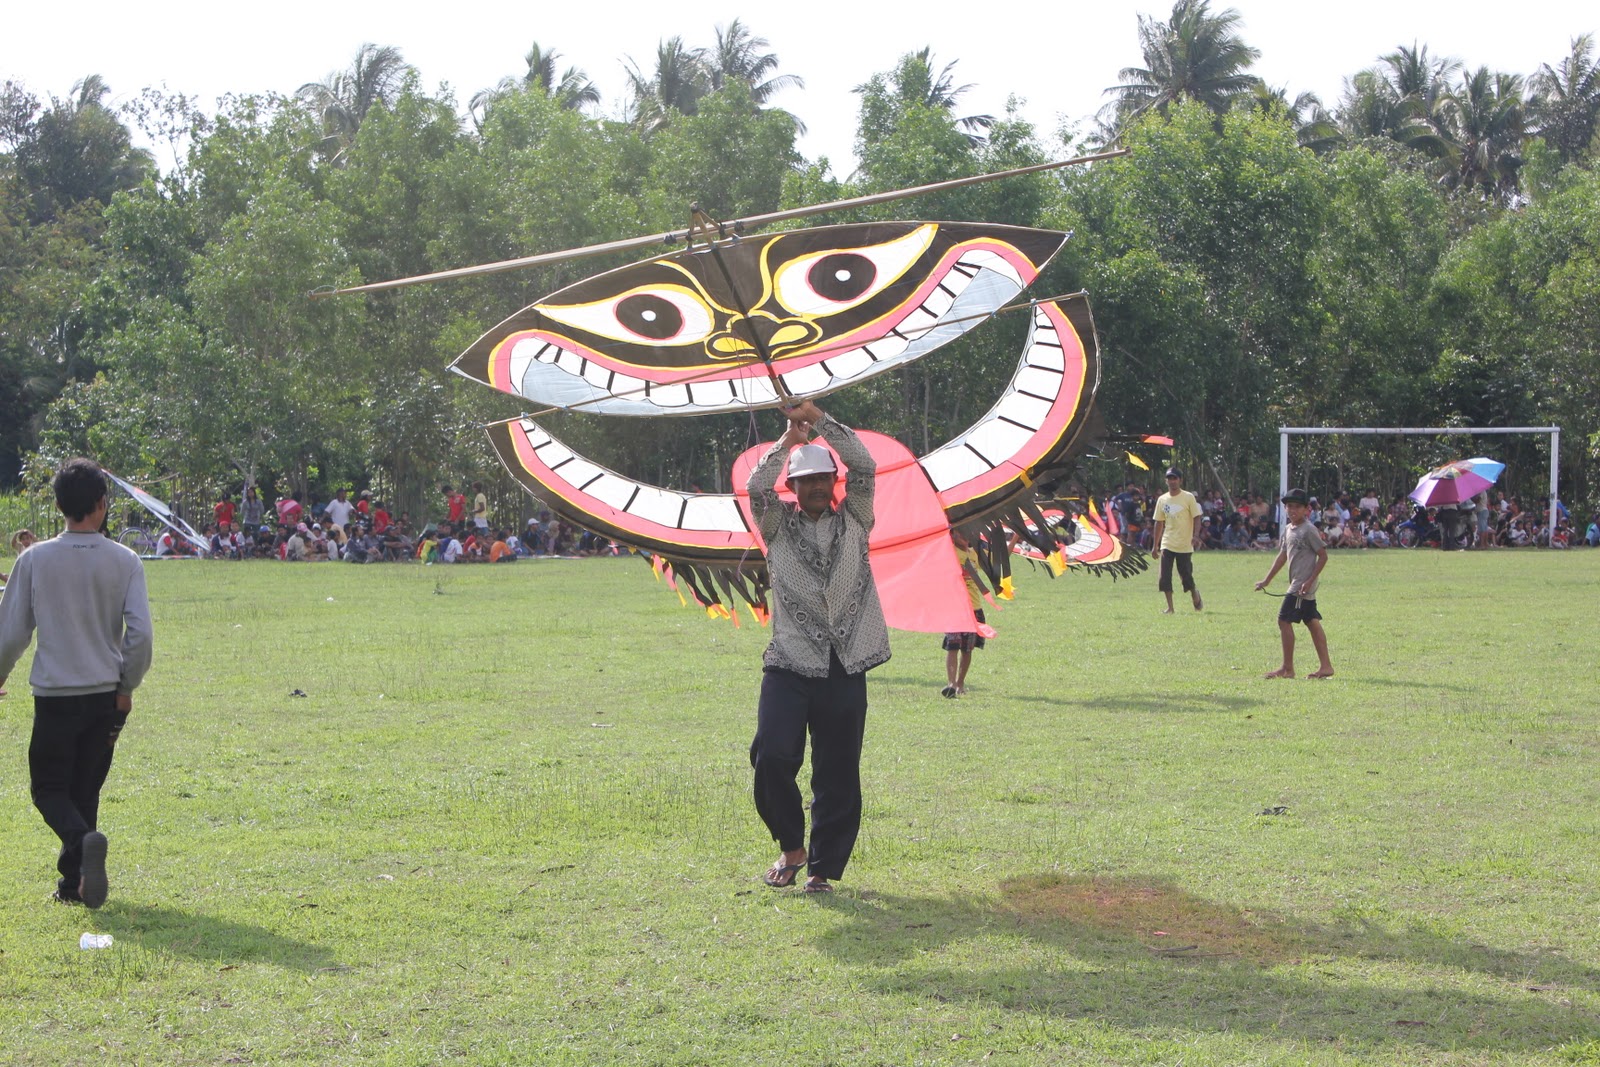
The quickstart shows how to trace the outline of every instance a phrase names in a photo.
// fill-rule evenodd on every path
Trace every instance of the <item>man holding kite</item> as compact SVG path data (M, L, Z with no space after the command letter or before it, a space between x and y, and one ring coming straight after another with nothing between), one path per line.
M756 809L784 853L763 876L774 889L793 885L801 868L809 867L805 892L828 893L847 865L857 836L862 808L859 769L867 705L865 671L890 659L887 630L868 556L868 538L874 523L875 463L854 432L826 415L808 400L785 411L791 423L783 438L763 456L748 480L750 505L764 544L772 596L772 639L765 652L756 734L751 747ZM796 778L803 760L807 730L812 742L811 847L805 848L805 815ZM847 469L843 500L836 507L832 497L839 473L834 451ZM776 485L784 471L798 502L781 499ZM813 428L834 448L808 443Z

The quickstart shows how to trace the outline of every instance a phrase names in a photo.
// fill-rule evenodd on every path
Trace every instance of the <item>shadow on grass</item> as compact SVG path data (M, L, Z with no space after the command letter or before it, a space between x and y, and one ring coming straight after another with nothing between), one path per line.
M141 943L146 947L201 960L214 960L233 964L258 962L308 972L330 968L336 963L332 955L322 948L282 936L263 927L157 906L142 906L113 901L96 913L98 925L118 939Z
M1009 880L996 897L919 898L885 894L859 899L845 894L821 903L853 920L820 940L818 948L865 970L858 980L880 991L1003 1005L1011 1011L1096 1020L1127 1029L1243 1033L1296 1041L1529 1051L1600 1039L1600 1020L1572 1006L1560 987L1592 988L1600 973L1551 952L1516 952L1457 942L1420 929L1395 929L1365 922L1326 928L1299 927L1271 914L1246 911L1204 900L1157 881L1046 875ZM1035 951L1026 965L986 966L983 938L1012 938L1054 950L1058 963L1041 963ZM1508 983L1499 993L1465 991L1461 985L1483 985L1417 970L1487 975ZM1373 978L1364 969L1387 964L1389 972Z

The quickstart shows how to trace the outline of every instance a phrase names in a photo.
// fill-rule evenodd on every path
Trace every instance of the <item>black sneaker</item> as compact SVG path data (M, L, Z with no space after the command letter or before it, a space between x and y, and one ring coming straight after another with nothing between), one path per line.
M51 895L50 899L61 904L72 905L80 905L83 903L81 899L77 894L58 887Z
M98 831L90 831L83 837L79 895L85 906L92 909L101 907L106 901L109 886L106 870L106 860L108 845L106 836Z

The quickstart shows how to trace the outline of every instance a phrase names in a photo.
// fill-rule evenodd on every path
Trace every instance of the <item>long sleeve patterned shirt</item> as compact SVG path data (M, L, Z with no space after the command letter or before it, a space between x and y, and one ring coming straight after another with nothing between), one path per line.
M868 556L868 538L874 523L875 462L855 433L825 414L816 427L819 433L835 449L847 470L843 508L830 508L813 520L796 504L780 499L775 487L788 457L788 450L775 444L762 458L747 481L752 511L765 546L769 580L773 594L772 639L763 656L764 665L811 677L827 677L832 651L848 673L860 673L890 659L887 630Z

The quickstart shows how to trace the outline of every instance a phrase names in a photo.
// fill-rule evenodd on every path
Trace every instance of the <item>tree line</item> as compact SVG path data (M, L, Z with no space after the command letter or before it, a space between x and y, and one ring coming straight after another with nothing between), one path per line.
M0 489L38 476L62 455L84 451L131 477L174 477L193 498L246 480L294 491L369 484L397 506L419 512L439 481L504 481L479 427L522 411L520 402L447 374L447 363L491 325L541 296L619 261L588 260L355 297L308 300L308 292L681 228L691 202L723 219L994 171L1115 143L1131 154L1090 168L1010 179L828 217L829 222L916 217L1052 227L1075 234L1033 292L1090 291L1104 355L1100 405L1112 429L1171 433L1182 460L1231 494L1276 485L1278 426L1563 426L1563 496L1592 502L1600 426L1600 143L1600 68L1590 35L1574 37L1570 54L1525 75L1468 68L1415 42L1378 55L1333 105L1261 83L1236 12L1180 0L1166 18L1141 17L1134 42L1140 63L1123 70L1095 127L1067 144L1042 135L1016 115L964 115L954 68L923 48L861 82L853 170L844 177L795 150L801 120L772 99L800 86L764 40L736 20L702 47L664 40L652 65L633 67L621 117L604 117L587 74L536 42L521 70L459 102L425 90L398 48L365 45L349 66L283 95L226 98L210 111L179 95L147 89L118 109L98 76L42 101L11 80L0 94ZM842 416L927 450L961 431L989 405L1012 370L1026 324L1004 315L933 357L829 399ZM748 416L639 420L569 414L547 419L557 437L622 472L665 485L724 490L733 457L774 428ZM1333 438L1296 447L1297 475L1324 488L1403 489L1419 468L1474 449L1472 440L1370 442ZM1548 459L1535 438L1505 441L1511 486L1537 496ZM1122 479L1131 471L1113 454L1085 468L1091 484ZM135 143L132 130L175 157L168 168Z

